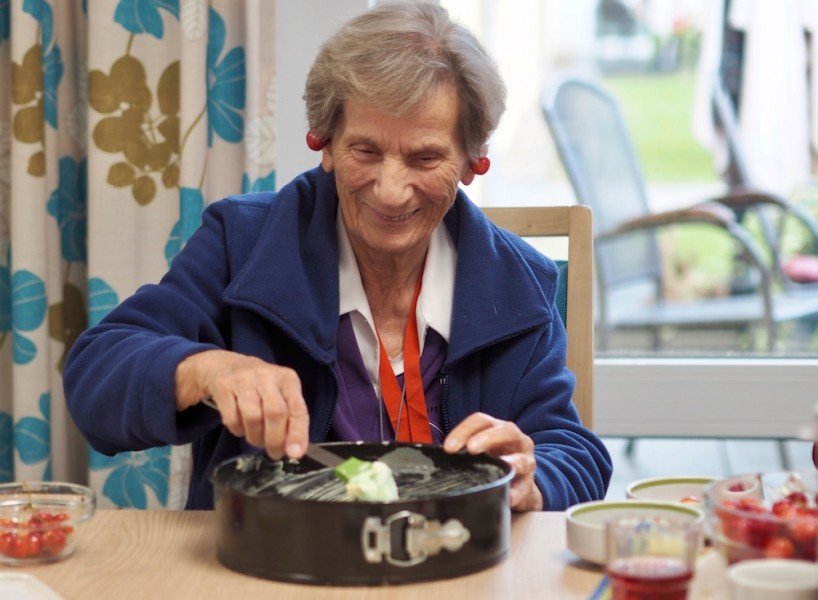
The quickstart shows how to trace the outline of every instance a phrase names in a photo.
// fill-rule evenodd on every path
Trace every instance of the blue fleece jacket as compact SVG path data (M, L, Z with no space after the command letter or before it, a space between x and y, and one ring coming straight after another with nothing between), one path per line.
M187 508L212 508L214 495L207 474L222 460L255 449L223 428L215 411L201 405L176 413L174 381L176 367L186 356L212 348L228 349L291 367L299 374L310 415L310 440L321 441L327 437L336 400L337 382L333 369L339 302L338 252L335 223L338 202L333 177L319 167L299 176L279 192L244 195L214 203L203 213L203 222L159 284L144 286L78 339L68 357L63 374L69 412L93 448L105 455L169 444L193 443L193 469ZM492 225L461 191L444 219L458 252L450 338L445 373L444 425L447 431L476 410L516 423L536 443L537 481L546 509L560 510L578 502L603 498L610 478L611 460L602 442L581 424L571 399L575 378L565 367L565 331L555 304L558 271L555 264L517 237Z

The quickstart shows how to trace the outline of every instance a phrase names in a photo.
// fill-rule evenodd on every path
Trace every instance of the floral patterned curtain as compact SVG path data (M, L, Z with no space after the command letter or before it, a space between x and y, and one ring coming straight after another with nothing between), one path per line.
M205 204L232 193L275 188L274 124L275 104L275 6L273 0L0 0L0 445L0 480L63 480L87 482L96 489L101 506L182 507L186 498L190 449L165 447L107 457L88 449L67 415L60 376L66 353L83 328L97 323L109 310L143 284L157 281L198 224Z

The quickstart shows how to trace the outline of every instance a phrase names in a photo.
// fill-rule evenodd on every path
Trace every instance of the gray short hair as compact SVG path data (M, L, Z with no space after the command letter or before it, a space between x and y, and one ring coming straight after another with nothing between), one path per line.
M495 63L471 32L464 27L451 21L446 10L436 5L409 2L383 4L351 20L325 42L315 60L307 79L304 97L310 129L326 140L331 139L342 113L344 100L355 98L396 115L408 114L422 103L431 89L442 83L451 82L457 90L459 107L457 131L460 143L470 158L481 156L489 136L496 127L505 108L506 89Z

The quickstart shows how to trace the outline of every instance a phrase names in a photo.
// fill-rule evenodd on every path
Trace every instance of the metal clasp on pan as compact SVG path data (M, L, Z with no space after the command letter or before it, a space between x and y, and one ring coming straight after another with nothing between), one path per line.
M443 548L451 552L459 551L470 538L470 533L458 519L450 519L444 525L437 520L429 520L424 515L408 511L401 511L391 515L383 522L377 517L370 517L365 520L361 534L361 543L364 556L367 562L378 563L385 561L395 566L408 567L421 563L429 556L437 555ZM391 533L393 525L401 521L405 521L405 549L408 559L398 558L392 555Z

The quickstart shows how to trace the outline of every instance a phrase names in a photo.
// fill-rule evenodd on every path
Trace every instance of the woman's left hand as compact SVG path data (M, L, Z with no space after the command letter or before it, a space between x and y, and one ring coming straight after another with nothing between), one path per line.
M531 438L523 433L515 423L498 419L483 413L478 412L469 416L451 431L444 442L444 450L453 453L465 448L471 454L487 453L501 458L511 464L515 470L515 477L511 484L510 497L511 508L516 511L542 510L543 506L542 496L534 481L536 466L534 455L534 444Z

